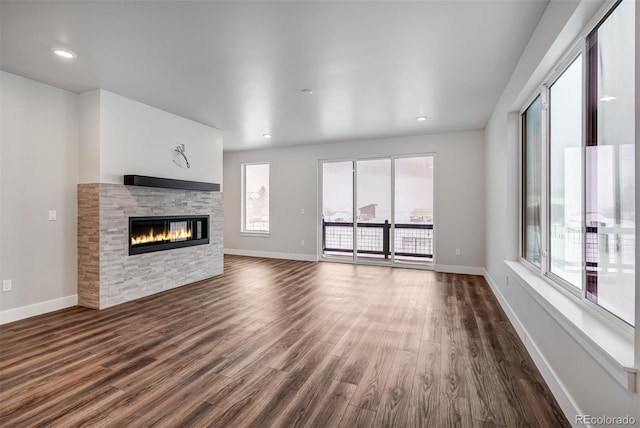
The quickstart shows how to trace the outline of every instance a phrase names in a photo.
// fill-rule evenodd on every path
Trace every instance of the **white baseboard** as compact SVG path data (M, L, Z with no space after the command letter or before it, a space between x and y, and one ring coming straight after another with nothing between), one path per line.
M315 255L302 254L290 253L285 253L264 251L246 250L224 248L224 254L267 258L282 259L302 261L318 261L318 257Z
M47 313L50 312L70 307L77 306L78 302L78 298L77 294L72 295L47 301L37 303L0 312L0 325Z
M493 279L486 270L485 270L483 275L502 308L503 309L512 325L518 334L523 343L526 343L527 332L523 325L497 286Z
M555 371L549 364L544 355L538 347L536 343L531 339L525 327L521 322L488 272L484 270L484 277L501 306L520 337L533 361L543 377L565 415L572 425L575 420L577 415L584 415L566 389Z
M484 267L465 266L453 265L445 265L438 264L434 265L435 272L452 273L459 274L480 275L484 275L485 271Z

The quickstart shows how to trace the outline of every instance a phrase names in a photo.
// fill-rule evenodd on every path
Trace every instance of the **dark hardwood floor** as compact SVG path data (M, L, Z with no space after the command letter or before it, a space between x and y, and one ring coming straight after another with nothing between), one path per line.
M270 426L355 427L494 427L499 426L566 427L570 426L523 346L482 277L435 273L430 271L332 263L317 263L225 256L225 275L102 311L77 307L0 326L0 427L61 426L266 427Z

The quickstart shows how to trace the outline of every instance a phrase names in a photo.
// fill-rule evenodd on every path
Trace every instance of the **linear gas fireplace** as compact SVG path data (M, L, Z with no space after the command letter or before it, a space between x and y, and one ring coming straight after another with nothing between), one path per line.
M129 255L133 255L164 250L207 244L209 243L209 215L204 216L167 216L145 217L129 217Z

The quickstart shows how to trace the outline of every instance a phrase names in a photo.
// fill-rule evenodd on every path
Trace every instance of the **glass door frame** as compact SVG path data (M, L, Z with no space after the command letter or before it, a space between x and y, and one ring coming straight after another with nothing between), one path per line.
M319 261L323 261L354 264L401 267L407 268L433 270L436 263L436 202L437 198L436 191L436 153L429 152L425 153L418 153L398 155L388 155L323 159L318 159L318 194L317 227L317 252ZM432 238L432 260L430 264L402 262L397 261L395 255L395 160L405 158L417 158L420 157L433 157L433 208L432 217L433 221ZM358 245L357 238L358 228L357 223L357 167L358 161L377 160L383 160L387 158L390 162L390 194L391 198L390 211L389 249L390 255L388 260L384 259L380 261L358 257L357 252ZM322 227L323 215L323 164L335 162L352 162L352 193L353 249L351 257L337 258L325 257L323 253Z

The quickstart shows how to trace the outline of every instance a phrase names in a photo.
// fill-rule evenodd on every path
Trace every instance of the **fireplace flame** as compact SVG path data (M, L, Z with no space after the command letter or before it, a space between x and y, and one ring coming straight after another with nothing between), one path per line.
M161 233L155 235L153 228L151 228L148 234L144 235L134 236L131 237L131 244L135 245L156 242L183 240L191 238L191 230L186 228L178 228L174 230Z

